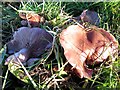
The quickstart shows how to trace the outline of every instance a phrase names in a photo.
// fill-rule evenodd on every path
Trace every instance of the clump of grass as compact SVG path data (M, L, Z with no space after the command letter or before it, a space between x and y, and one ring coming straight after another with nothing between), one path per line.
M89 7L94 3L90 2L78 2L75 1L71 2L64 3L66 4L65 11L66 12L70 15L75 16L79 16L82 12L84 10L89 9Z
M120 10L119 11L120 3L120 2L103 2L105 3L100 3L100 4L102 7L97 10L100 16L101 20L100 28L101 27L103 27L104 28L115 36L118 41L120 41L120 37L119 32L120 26L119 28L120 24L120 14L118 13Z
M49 21L54 19L58 17L61 12L61 11L63 8L61 4L61 2L44 2L46 1L40 3L34 2L26 2L28 3L24 2L26 3L22 2L20 5L20 9L19 7L20 10L33 11L39 14L44 16L46 19L47 20Z

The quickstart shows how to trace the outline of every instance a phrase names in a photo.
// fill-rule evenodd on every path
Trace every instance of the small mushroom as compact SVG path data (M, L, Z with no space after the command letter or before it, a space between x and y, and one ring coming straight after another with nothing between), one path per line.
M24 27L25 26L28 24L28 26L33 27L39 26L39 24L44 22L45 20L43 16L40 16L34 12L26 11L21 11L23 12L19 12L19 16L23 19L25 19L21 21L21 23Z
M81 21L83 22L79 22L82 24L86 22L90 22L88 23L98 26L100 22L100 20L97 12L88 10L84 10L81 14L80 16L74 17L73 18L78 21L82 20Z
M26 62L26 60L28 60L30 58L35 58L39 56L45 52L47 50L51 48L53 39L52 35L47 32L46 30L39 28L36 27L32 28L26 27L22 27L18 29L19 30L15 32L13 36L13 40L9 41L6 45L7 45L9 55L10 54L14 54L10 56L9 56L6 61L5 64L8 64L12 57L13 58L14 58L14 61L18 61L15 58L19 58L21 61L22 62Z
M94 25L99 25L100 21L99 17L97 12L88 10L84 10L80 16L80 19L85 22L88 22Z
M72 25L62 31L60 35L60 42L63 48L64 48L64 52L65 56L68 61L73 67L75 73L81 78L85 77L86 78L91 78L93 70L88 68L87 65L90 64L97 64L104 61L105 60L110 56L113 56L113 58L115 57L114 54L117 53L118 43L114 37L113 35L102 29L95 26L91 27L91 29L87 30L85 29L87 28L82 28L78 25Z

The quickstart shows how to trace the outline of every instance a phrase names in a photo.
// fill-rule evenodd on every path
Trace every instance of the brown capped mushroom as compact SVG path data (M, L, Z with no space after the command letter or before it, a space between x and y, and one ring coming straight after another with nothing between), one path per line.
M52 35L47 32L46 30L39 28L35 27L37 28L22 27L18 29L19 30L15 32L13 36L13 40L12 40L7 43L8 53L11 54L15 54L10 56L9 56L6 61L6 64L8 64L8 62L12 59L10 58L14 58L16 57L20 59L22 63L23 62L27 62L25 61L32 57L35 58L33 57L37 57L44 53L46 50L50 49L52 45L52 41L53 39Z
M43 16L40 16L34 12L26 11L21 11L23 12L19 12L19 16L23 19L25 19L21 21L21 23L24 27L25 26L28 24L28 26L32 27L39 26L39 24L44 22L45 20Z
M69 63L73 66L74 70L75 73L81 78L85 77L86 78L91 78L92 76L92 72L93 70L86 67L87 64L96 64L102 62L108 58L109 56L113 56L114 58L114 55L117 51L118 46L118 42L116 40L113 35L104 30L100 28L95 27L95 26L90 28L92 29L85 30L87 29L83 28L82 28L78 25L72 25L62 31L60 35L60 42L63 48L64 48L64 52L65 56Z

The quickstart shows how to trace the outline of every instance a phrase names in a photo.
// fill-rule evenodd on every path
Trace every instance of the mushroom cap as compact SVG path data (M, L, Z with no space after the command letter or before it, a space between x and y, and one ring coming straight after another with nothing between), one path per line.
M48 45L50 49L50 46L52 43L53 38L51 34L49 34L46 30L39 28L36 27L32 28L26 27L22 27L17 29L19 30L15 32L13 36L13 40L12 40L7 43L8 53L11 54L19 51L24 48L28 49L29 53L30 53L30 57L36 57L42 54L42 52L43 54L47 46L48 48Z
M111 34L100 28L94 27L96 26L92 27L89 31L87 31L83 28L82 28L78 25L72 25L62 31L60 35L60 42L63 48L64 48L64 52L65 56L69 63L73 66L74 70L75 73L81 78L85 77L86 78L91 78L92 76L92 69L87 68L86 65L89 64L93 64L101 62L103 62L103 60L107 59L108 56L113 55L116 51L117 53L118 43L112 34Z
M88 10L84 10L81 14L80 16L81 20L85 21L83 22L88 22L94 25L99 25L100 21L99 17L97 12Z
M45 20L43 16L40 16L34 12L26 11L22 12L19 12L19 16L23 19L25 20L21 22L22 25L26 25L28 22L31 26L36 27L34 26L39 26L39 24L44 22ZM25 23L25 21L26 21L26 22Z

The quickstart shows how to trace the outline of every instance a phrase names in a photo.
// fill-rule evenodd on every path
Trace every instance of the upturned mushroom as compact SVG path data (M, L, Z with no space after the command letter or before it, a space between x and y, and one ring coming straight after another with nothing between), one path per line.
M13 40L10 41L6 44L8 49L8 54L11 54L7 59L5 62L5 65L7 65L11 59L14 59L15 62L17 62L16 58L17 59L18 57L21 62L25 62L30 58L35 58L39 56L45 52L47 50L51 48L53 39L52 35L45 30L40 28L35 27L33 28L26 27L22 27L18 29L19 30L15 32L13 36Z
M105 60L110 56L114 58L112 59L115 59L115 55L118 51L117 52L118 47L118 43L114 36L103 29L98 27L94 26L89 29L83 28L78 25L71 25L62 31L60 35L60 42L63 48L64 48L64 52L65 56L68 61L73 67L75 73L81 78L85 77L86 78L91 78L92 76L93 70L88 68L87 65L90 64L90 65L97 64L104 61Z

